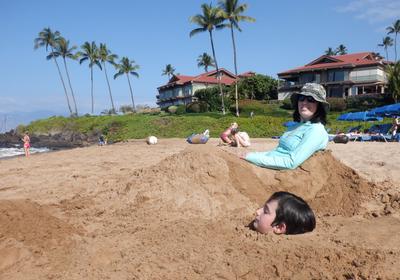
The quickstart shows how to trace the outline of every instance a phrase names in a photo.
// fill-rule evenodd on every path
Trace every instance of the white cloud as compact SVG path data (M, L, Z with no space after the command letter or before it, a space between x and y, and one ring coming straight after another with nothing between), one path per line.
M365 20L372 24L387 22L387 26L393 23L391 22L400 18L400 0L350 0L347 5L339 7L336 10L343 13L349 13L353 14L356 19Z

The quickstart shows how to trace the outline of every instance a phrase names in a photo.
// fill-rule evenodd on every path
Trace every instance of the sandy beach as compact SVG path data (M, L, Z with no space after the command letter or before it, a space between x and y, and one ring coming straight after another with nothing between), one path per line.
M257 279L400 279L400 143L363 142L340 144L331 143L326 151L317 153L294 171L276 171L259 168L239 159L237 155L246 151L271 149L278 143L274 140L254 139L251 148L218 147L218 139L212 139L205 145L189 145L182 139L160 139L158 144L150 146L140 139L106 146L95 146L33 155L29 158L19 157L0 161L0 279ZM248 224L253 220L255 211L274 192L279 190L294 192L307 200L316 213L318 227L311 233L293 236L281 235L261 235L249 229Z

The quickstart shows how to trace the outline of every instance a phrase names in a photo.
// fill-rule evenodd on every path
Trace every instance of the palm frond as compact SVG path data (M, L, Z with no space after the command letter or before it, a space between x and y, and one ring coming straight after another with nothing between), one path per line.
M114 75L114 79L115 79L120 76L124 74L124 72L122 71L120 71L115 74Z

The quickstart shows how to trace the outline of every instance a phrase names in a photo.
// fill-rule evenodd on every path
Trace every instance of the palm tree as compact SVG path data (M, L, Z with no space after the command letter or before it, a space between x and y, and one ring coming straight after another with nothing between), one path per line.
M325 55L327 55L331 56L336 55L335 51L330 47L325 51Z
M131 97L133 112L135 112L136 111L135 106L132 89L129 77L129 73L130 74L134 76L139 77L139 75L136 71L139 69L139 65L135 65L135 61L134 60L130 60L126 57L122 57L120 64L117 64L116 67L118 71L114 76L114 79L123 74L126 74L129 86Z
M389 46L393 46L393 39L391 37L387 36L382 39L382 43L381 44L377 44L379 45L377 46L384 47L386 54L386 60L389 60L388 55L388 53L387 49Z
M116 114L116 110L114 104L113 98L109 81L106 68L106 62L107 62L115 66L115 59L119 58L116 54L112 54L110 50L107 48L106 44L100 43L99 50L99 59L101 62L103 66L108 88L111 102L113 114Z
M388 65L386 69L388 82L388 86L393 98L396 104L400 97L400 62L396 62L392 65Z
M208 72L208 67L215 67L215 65L214 61L211 56L204 52L201 56L200 54L197 60L198 64L196 65L199 67L204 67L205 72Z
M346 46L345 46L342 44L341 44L337 47L336 51L336 55L343 55L347 54L347 50Z
M91 111L93 115L94 113L94 105L93 84L93 66L96 65L101 69L102 69L102 67L99 61L99 52L97 47L94 41L90 42L92 43L86 42L81 46L81 47L83 51L78 53L79 57L83 57L80 60L80 64L85 61L89 59L89 63L91 78Z
M77 56L73 52L77 47L75 46L69 47L69 41L64 38L60 36L56 40L56 44L54 47L54 51L50 53L47 57L47 59L52 59L52 58L61 56L63 59L65 70L67 77L72 97L74 105L75 113L73 115L78 116L77 106L75 97L73 89L71 83L68 69L67 67L66 58L70 58L71 59L76 60Z
M44 28L40 33L39 31L38 37L34 39L34 49L45 46L46 51L48 51L49 46L52 54L53 51L54 53L54 48L56 45L57 40L60 36L60 32L58 31L52 32L52 30L48 27L49 28ZM70 103L68 95L62 75L57 61L56 56L52 57L55 63L62 83L64 90L65 95L67 102L68 108L70 112L70 115L73 115L73 112Z
M167 75L168 77L169 80L171 76L175 74L174 73L176 69L174 68L173 67L171 64L167 64L165 68L165 69L162 70L162 75Z
M387 27L386 30L389 32L386 34L390 34L394 33L395 35L394 43L395 51L395 63L397 60L397 34L400 33L400 19L394 22L392 26Z
M211 45L213 54L213 59L215 63L217 75L217 79L221 97L222 107L222 113L225 114L224 98L224 94L222 88L219 71L219 69L216 57L213 39L213 32L214 28L218 30L224 27L223 23L224 19L220 15L220 9L211 5L205 4L201 5L202 10L202 14L198 14L194 16L190 17L190 21L200 26L200 27L192 30L189 35L191 37L199 33L208 31L210 38Z
M234 28L241 32L242 31L239 25L239 21L255 22L255 19L251 17L242 15L242 14L247 8L247 4L239 4L239 0L219 0L219 6L221 10L221 14L223 18L229 21L229 25L225 25L231 30L231 34L233 49L233 53L235 73L236 77L238 75L237 66L237 57L235 40L234 33ZM238 94L237 79L235 82L235 91L236 111L236 115L239 116L238 99Z

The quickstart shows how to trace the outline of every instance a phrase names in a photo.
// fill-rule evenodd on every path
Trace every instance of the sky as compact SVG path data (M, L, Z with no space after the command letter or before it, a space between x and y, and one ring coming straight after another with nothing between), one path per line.
M54 62L46 60L45 48L34 50L34 40L42 29L48 27L55 30L79 48L86 41L106 44L111 51L120 57L125 56L133 60L140 66L138 78L131 76L135 104L156 106L157 87L166 84L169 79L161 74L166 65L170 64L182 75L198 75L205 70L197 67L197 57L204 52L212 54L208 32L199 34L189 38L189 32L198 27L189 21L189 17L201 13L201 4L211 2L202 0L163 0L149 1L127 0L114 1L92 0L78 1L16 0L12 1L0 0L0 113L47 111L68 115L68 109L61 82ZM306 64L323 54L328 47L335 48L343 43L350 53L369 51L379 52L384 55L384 48L378 47L386 33L385 28L400 18L400 0L307 0L299 1L283 0L277 1L247 0L240 2L249 5L245 14L256 19L255 23L241 23L242 32L235 31L239 73L251 71L276 77L277 73ZM90 70L87 62L80 65L78 61L67 60L72 84L76 96L79 114L90 113L91 108L90 89ZM233 72L233 55L230 30L214 31L216 54L219 66ZM111 107L104 72L94 68L94 86L95 114ZM116 72L111 65L107 65L116 108L131 103L128 83L126 77L122 76L115 80L111 77ZM389 49L389 58L394 59L394 49ZM213 0L211 4L216 5L219 1Z

